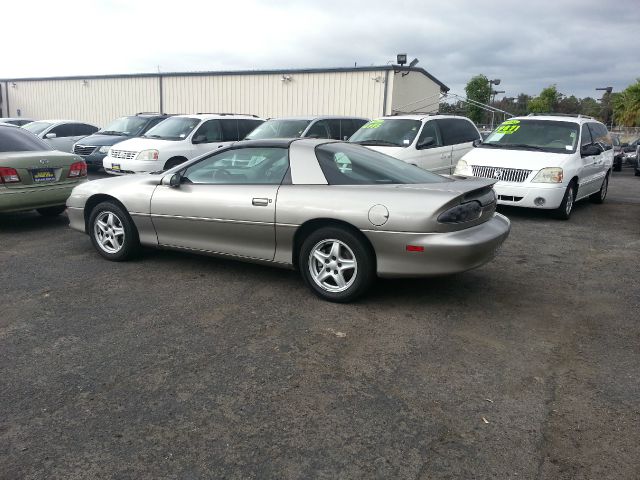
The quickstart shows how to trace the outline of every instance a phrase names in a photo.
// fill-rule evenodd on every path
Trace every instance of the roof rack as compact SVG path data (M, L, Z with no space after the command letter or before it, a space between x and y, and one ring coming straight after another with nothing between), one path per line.
M256 118L260 118L258 116L253 114L235 113L228 113L208 112L198 112L197 115L204 115L208 114L212 115L229 116L248 116Z
M526 116L557 116L566 117L579 118L594 119L594 117L580 114L560 113L530 113Z

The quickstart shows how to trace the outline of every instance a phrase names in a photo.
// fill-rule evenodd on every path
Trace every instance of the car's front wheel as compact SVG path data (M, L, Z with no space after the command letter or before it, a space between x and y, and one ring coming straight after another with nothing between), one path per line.
M90 216L89 225L89 233L93 244L96 249L104 258L114 261L122 261L130 258L138 252L140 245L137 231L133 222L127 213L117 204L110 202L102 202L93 209Z
M554 216L559 219L568 220L572 212L575 200L576 188L575 182L570 182L565 191L565 194L562 201L560 205L554 212Z
M64 205L61 205L57 206L41 208L36 209L37 212L41 215L47 217L51 217L59 215L65 211L66 206Z
M355 299L366 291L375 279L375 260L370 248L358 235L344 228L338 227L323 227L311 233L304 241L300 250L298 262L299 268L306 283L319 297L334 302L346 303Z

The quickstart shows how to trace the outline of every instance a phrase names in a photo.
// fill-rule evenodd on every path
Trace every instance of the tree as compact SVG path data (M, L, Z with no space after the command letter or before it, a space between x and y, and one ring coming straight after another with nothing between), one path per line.
M560 113L573 114L577 114L581 113L581 104L579 99L573 95L567 97L562 97L558 104L557 112Z
M580 113L584 115L595 117L599 116L601 110L600 106L596 100L590 97L586 97L580 100Z
M465 87L467 99L476 101L484 104L488 104L490 99L491 91L488 78L484 75L480 74L471 78ZM484 110L480 106L472 104L467 104L467 116L474 122L478 124L482 122Z
M558 91L556 85L552 85L542 90L539 96L531 100L528 107L530 112L537 113L550 113L557 110L561 95Z
M626 126L640 126L640 78L635 83L630 85L618 95L613 98L613 114L615 121L619 124Z

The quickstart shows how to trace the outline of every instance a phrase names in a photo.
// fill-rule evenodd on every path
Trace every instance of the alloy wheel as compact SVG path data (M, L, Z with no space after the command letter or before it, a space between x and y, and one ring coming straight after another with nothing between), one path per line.
M574 201L573 187L569 187L569 189L567 193L567 198L565 207L565 211L568 216L571 213Z
M112 254L119 252L123 248L125 239L125 231L121 220L117 215L112 212L106 211L102 211L96 218L94 224L94 235L100 248L107 253Z
M317 243L311 250L308 260L308 266L311 277L316 284L324 290L331 292L341 292L349 288L355 281L357 274L357 263L356 258L352 250L348 245L341 241L336 239L326 239Z

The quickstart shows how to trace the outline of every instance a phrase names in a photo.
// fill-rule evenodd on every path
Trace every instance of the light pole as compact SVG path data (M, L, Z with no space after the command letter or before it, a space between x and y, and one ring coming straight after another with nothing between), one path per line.
M489 80L490 97L489 102L492 103L493 99L493 92L494 92L493 88L494 84L496 86L500 84L502 80L498 79ZM491 124L491 128L493 131L494 117L494 113L492 110Z

